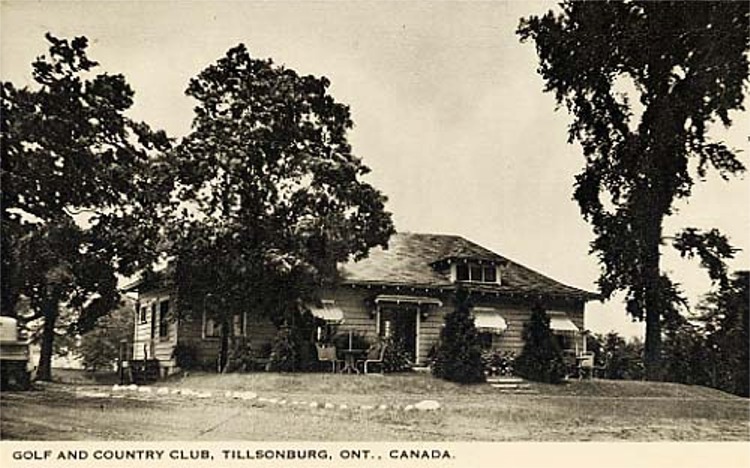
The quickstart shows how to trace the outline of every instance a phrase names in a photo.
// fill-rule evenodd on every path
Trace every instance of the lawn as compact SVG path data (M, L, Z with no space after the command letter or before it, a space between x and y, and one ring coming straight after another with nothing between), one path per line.
M462 386L432 378L429 374L366 376L258 373L221 375L199 374L167 380L153 386L170 388L170 394L129 391L112 392L110 386L55 383L33 392L2 394L2 425L0 435L3 439L134 440L343 440L357 441L416 440L494 441L679 440L750 440L749 401L712 389L667 383L592 381L575 381L559 386L532 384L533 394L504 394L488 385ZM426 399L439 401L441 408L436 411L404 411L404 407ZM260 397L247 402L223 396L226 391L253 391ZM190 389L205 398L171 393L176 389Z

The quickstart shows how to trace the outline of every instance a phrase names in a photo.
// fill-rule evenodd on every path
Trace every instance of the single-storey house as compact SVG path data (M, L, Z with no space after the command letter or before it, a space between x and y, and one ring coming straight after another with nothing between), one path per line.
M402 339L417 365L427 365L430 351L437 341L446 315L455 308L453 297L459 285L467 289L474 305L472 310L483 346L489 349L519 353L523 347L522 331L533 307L541 302L546 310L553 330L564 348L575 352L583 348L584 310L586 302L598 298L596 294L563 284L459 236L434 234L396 233L390 240L388 249L374 248L366 259L339 265L340 279L335 286L320 291L321 303L308 305L314 315L336 325L338 333L351 331L374 339L380 336L394 335ZM166 288L148 287L137 282L126 289L138 293L132 360L158 360L163 375L176 369L174 350L179 343L196 349L197 359L206 363L216 362L220 347L219 326L208 316L194 317L189 320L170 320L169 309L174 307L173 292ZM252 312L253 304L248 304L247 310L235 311L232 333L244 337L257 349L273 340L276 330L269 320L255 318L260 315Z

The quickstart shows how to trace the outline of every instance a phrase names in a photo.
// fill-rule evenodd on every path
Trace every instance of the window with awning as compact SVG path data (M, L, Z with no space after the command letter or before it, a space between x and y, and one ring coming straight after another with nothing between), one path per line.
M322 300L320 306L316 305L308 305L307 307L314 316L330 323L339 323L343 321L344 317L343 310L335 304L335 301L331 300Z
M476 328L481 332L498 334L502 334L508 327L506 320L505 320L497 309L486 307L475 307L472 311L474 316Z
M565 312L559 311L548 311L547 314L550 320L550 329L555 332L564 333L577 333L581 331L572 321Z

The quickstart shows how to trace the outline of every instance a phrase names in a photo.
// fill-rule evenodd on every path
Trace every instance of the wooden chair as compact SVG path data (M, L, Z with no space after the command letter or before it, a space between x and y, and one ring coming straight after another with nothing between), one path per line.
M578 376L579 380L587 376L592 379L594 373L595 367L595 355L591 351L586 353L582 353L578 358Z
M383 373L383 365L386 348L386 344L380 344L369 347L371 348L368 351L366 359L362 361L363 365L363 370L365 374L368 374L368 365L379 364L380 366L381 373Z
M334 374L337 370L337 365L339 361L337 355L336 346L334 345L316 344L316 346L318 361L323 362L330 362L332 366L332 371Z

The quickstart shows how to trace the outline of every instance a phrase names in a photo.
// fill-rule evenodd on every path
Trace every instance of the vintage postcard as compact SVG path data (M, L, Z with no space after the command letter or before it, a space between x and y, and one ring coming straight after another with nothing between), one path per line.
M750 227L748 66L750 12L744 2L350 1L1 1L0 10L2 197L0 464L10 467L211 466L509 466L748 466L748 311Z

